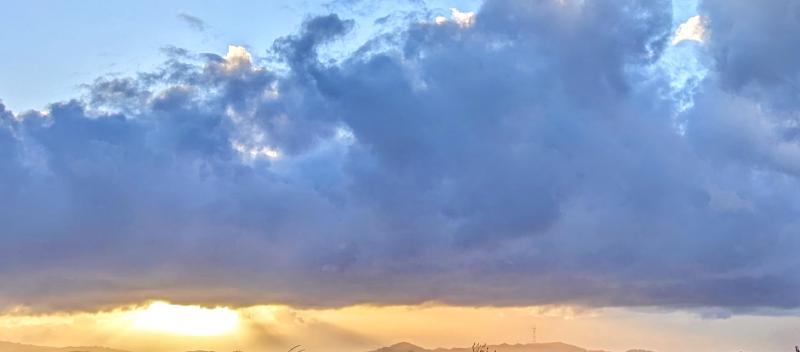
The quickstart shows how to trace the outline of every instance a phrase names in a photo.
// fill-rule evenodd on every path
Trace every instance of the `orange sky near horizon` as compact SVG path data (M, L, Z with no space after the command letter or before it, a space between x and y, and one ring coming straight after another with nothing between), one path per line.
M296 344L301 344L310 352L366 351L405 340L426 347L464 347L476 341L492 344L507 343L528 343L532 341L531 330L535 325L539 342L561 341L586 348L619 351L640 348L664 352L728 350L781 350L782 346L793 345L800 321L799 317L737 316L724 319L706 319L695 312L613 308L589 309L568 306L550 307L459 307L428 304L413 306L355 306L331 309L302 309L285 306L257 306L233 309L221 307L178 306L160 301L95 313L57 313L36 315L19 312L0 315L0 340L50 346L99 345L133 351L171 352L195 350L242 351L283 351Z

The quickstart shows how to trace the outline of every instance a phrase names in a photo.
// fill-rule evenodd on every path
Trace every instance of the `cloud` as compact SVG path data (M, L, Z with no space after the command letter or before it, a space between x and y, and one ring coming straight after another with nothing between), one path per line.
M354 20L342 20L335 13L330 15L322 16L311 18L304 22L299 34L277 39L273 46L273 51L279 55L290 64L292 69L296 71L301 71L307 66L314 63L317 59L316 54L319 46L339 37L350 31L354 25Z
M679 26L672 40L672 45L676 45L684 41L704 42L706 35L706 30L701 17L698 15L690 18Z
M475 12L463 12L455 8L451 8L452 17L456 23L463 27L469 27L474 25L475 17Z
M738 2L734 4L725 1L713 0L704 0L700 8L708 14L711 36L712 34L711 49L719 74L720 84L726 89L748 94L765 102L795 108L797 104L796 92L800 78L800 65L796 60L800 55L800 48L792 44L791 38L800 34L800 4L791 1L779 0L772 0L756 3Z
M224 58L225 65L224 66L225 70L230 72L243 70L247 71L251 66L253 60L251 55L246 48L240 46L228 45L228 51Z
M204 32L208 30L210 26L203 20L195 16L182 12L177 15L177 17L191 28L199 32Z
M29 305L38 309L94 309L159 297L179 303L249 304L280 303L302 306L340 306L358 303L391 304L433 301L463 305L569 304L599 306L721 307L732 310L798 308L798 268L796 152L791 113L759 108L759 102L773 90L754 95L736 89L735 81L767 82L762 74L735 71L723 64L700 86L696 104L688 109L662 94L670 89L669 74L656 69L673 33L670 1L492 1L485 2L469 26L446 26L427 21L413 22L380 47L364 47L339 61L321 61L319 53L329 43L344 38L355 23L332 15L309 18L297 33L275 41L270 54L280 58L280 67L262 66L245 48L232 46L225 56L174 51L161 69L127 78L102 78L89 86L85 98L52 104L46 112L25 112L0 120L1 238L0 257L0 305ZM733 47L741 37L724 34L727 9L718 9L707 3L711 54L719 61L717 47ZM683 132L675 127L675 114L688 121Z
M462 27L469 27L474 25L475 19L475 12L463 12L456 8L451 8L451 16L453 21L458 25ZM441 25L446 24L449 20L443 16L438 16L434 18L434 23Z

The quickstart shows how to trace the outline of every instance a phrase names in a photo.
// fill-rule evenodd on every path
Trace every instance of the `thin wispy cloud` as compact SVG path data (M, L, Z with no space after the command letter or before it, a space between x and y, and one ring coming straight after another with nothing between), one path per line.
M206 32L211 27L207 23L198 17L182 12L177 15L177 18L190 27L190 28L199 32Z

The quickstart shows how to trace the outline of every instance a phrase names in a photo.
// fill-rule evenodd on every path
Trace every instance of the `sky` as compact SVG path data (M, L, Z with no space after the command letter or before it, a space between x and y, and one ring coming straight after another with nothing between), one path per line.
M4 12L12 14L4 19L5 26L19 30L1 31L0 39L3 43L0 53L4 59L0 68L0 91L4 104L15 111L44 108L48 104L78 96L81 86L105 75L127 75L154 69L164 61L163 49L170 47L186 48L196 52L212 52L223 53L230 44L246 46L263 56L274 40L297 29L305 18L334 11L359 19L352 46L376 29L372 22L388 15L414 11L440 15L449 14L451 6L472 11L480 5L479 0L435 0L418 3L400 0L382 2L357 0L237 1L235 5L205 0L199 1L179 0L161 1L111 2L99 0L73 1L32 0L28 1L2 1Z
M0 340L50 345L102 345L139 351L286 349L299 342L317 351L362 351L404 340L430 346L468 346L477 339L492 343L529 342L532 325L544 339L615 351L639 348L661 351L788 350L800 335L800 216L798 116L800 5L792 0L739 1L431 0L242 1L232 5L206 1L75 1L0 1L9 30L0 31L0 196Z

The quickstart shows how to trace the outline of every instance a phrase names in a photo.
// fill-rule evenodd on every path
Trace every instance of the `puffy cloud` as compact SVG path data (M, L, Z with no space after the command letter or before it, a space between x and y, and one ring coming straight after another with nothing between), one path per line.
M766 103L777 104L795 108L798 101L796 92L800 78L800 49L791 40L800 34L800 3L783 0L770 0L758 2L710 0L704 0L701 7L709 18L710 34L714 39L710 42L721 84L727 89L741 92L749 90L748 94ZM761 90L770 90L768 94Z
M673 34L669 0L600 2L494 0L485 2L467 26L415 21L380 47L366 46L337 62L320 61L318 53L328 43L344 36L355 24L334 15L309 18L297 34L278 39L271 50L286 65L281 69L263 66L244 49L232 46L226 56L196 55L174 48L162 69L128 78L103 78L90 85L85 99L52 104L47 112L0 113L0 166L1 222L0 275L8 284L0 288L0 302L46 309L94 308L156 297L180 302L237 304L274 303L332 306L360 303L414 303L431 300L455 304L510 305L561 303L592 305L720 306L735 309L798 307L798 271L796 225L798 211L795 151L789 116L755 108L753 96L729 90L728 66L723 65L703 84L695 106L688 109L666 96L671 76L656 67ZM739 37L716 34L727 12L715 13L713 1L706 5L713 49ZM677 112L688 122L684 132L674 127ZM737 73L757 82L759 74Z
M252 56L245 47L231 45L228 47L228 51L224 58L224 67L226 71L232 72L240 70L246 70L250 68L252 64Z
M460 11L456 8L451 8L450 13L454 20L459 26L464 27L469 27L475 24L475 12L464 12Z
M451 17L454 22L459 26L464 27L469 27L475 24L475 12L463 12L456 8L451 8ZM440 25L445 25L448 21L447 17L442 16L438 16L434 18L434 23Z
M704 42L706 35L706 30L701 16L697 15L690 18L679 26L672 40L672 44L676 45L684 41Z

